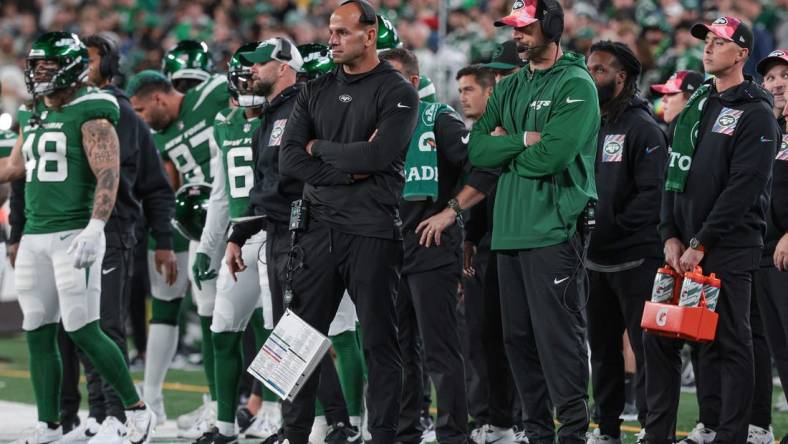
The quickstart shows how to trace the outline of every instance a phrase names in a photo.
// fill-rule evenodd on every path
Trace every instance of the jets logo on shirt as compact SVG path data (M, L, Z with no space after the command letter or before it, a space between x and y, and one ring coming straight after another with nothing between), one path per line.
M729 136L733 135L739 120L743 113L743 110L737 110L724 107L720 112L712 129L712 132L722 134Z
M782 136L782 139L779 151L778 152L776 158L776 160L784 161L788 161L788 134Z
M429 126L433 125L436 119L436 113L438 109L439 105L437 104L431 104L425 108L422 114L422 120L425 125Z
M349 103L352 101L352 97L350 95L346 94L343 94L338 97L338 100L343 103Z
M545 101L543 100L539 100L537 101L533 101L529 106L537 111L538 111L543 108L548 107L552 104L550 100Z
M287 119L279 119L274 122L273 126L269 140L268 146L280 146L282 138L287 121Z
M625 134L612 134L606 136L603 144L602 155L602 162L622 162L623 158L623 152L625 140Z

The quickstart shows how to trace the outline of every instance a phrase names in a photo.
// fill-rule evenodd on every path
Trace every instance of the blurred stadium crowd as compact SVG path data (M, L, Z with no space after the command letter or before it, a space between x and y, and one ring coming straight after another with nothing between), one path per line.
M149 68L159 69L165 51L181 39L198 39L207 42L214 59L216 71L223 71L230 56L243 42L263 40L286 34L298 44L327 41L327 21L338 0L28 0L3 0L0 4L0 81L2 85L0 129L11 127L14 112L27 97L23 76L25 55L33 39L45 30L63 30L85 35L103 32L114 33L120 42L122 71L127 75ZM565 11L564 47L585 54L594 41L608 39L625 43L635 52L643 65L640 90L649 95L648 85L665 82L674 71L689 69L703 71L701 57L703 42L691 37L689 29L694 22L729 15L749 21L755 35L755 48L745 69L746 73L756 77L755 64L775 48L788 46L788 0L562 0ZM454 79L456 71L467 64L488 61L499 43L511 38L509 28L495 28L493 20L508 13L511 2L503 0L372 0L373 5L396 25L401 41L418 56L422 73L433 79L437 87L439 100L456 105L458 100ZM657 114L661 110L654 96Z

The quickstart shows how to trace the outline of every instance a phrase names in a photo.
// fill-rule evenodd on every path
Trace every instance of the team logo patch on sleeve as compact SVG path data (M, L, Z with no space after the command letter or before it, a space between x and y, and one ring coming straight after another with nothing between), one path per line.
M733 135L739 120L743 113L743 110L739 110L723 107L723 108L717 118L711 132L713 132L730 136Z
M602 162L622 162L625 139L625 134L612 134L605 137L602 152Z
M274 122L269 141L268 146L280 146L282 138L287 121L287 119L279 119Z
M788 134L782 136L782 139L780 147L776 157L776 160L784 161L788 161Z

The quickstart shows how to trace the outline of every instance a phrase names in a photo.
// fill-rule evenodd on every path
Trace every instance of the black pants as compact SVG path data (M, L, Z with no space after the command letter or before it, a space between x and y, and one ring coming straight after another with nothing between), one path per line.
M278 322L284 312L284 279L291 239L287 225L273 223L268 225L266 243L266 263L270 290L272 295L272 307L274 323ZM321 363L317 397L322 405L328 424L349 423L349 417L336 368L330 356L327 354Z
M515 422L515 417L518 423L522 421L522 415L515 413L520 410L515 407L515 402L520 405L519 398L516 394L516 390L505 346L502 324L501 301L499 286L498 263L498 255L491 251L483 273L484 287L484 302L482 314L482 340L484 347L485 364L489 378L489 424L497 427L506 428L512 427Z
M750 423L763 428L768 428L771 422L772 379L770 362L774 361L781 381L785 381L784 386L788 386L788 300L785 296L785 292L788 287L788 273L780 272L775 267L757 269L754 275L753 284L753 305L756 309L751 316L755 362L755 389L752 413ZM764 347L764 339L767 347ZM755 319L760 321L761 326Z
M131 329L130 335L136 351L138 355L144 355L146 349L147 339L147 319L146 300L150 294L150 281L148 273L147 237L142 240L138 241L134 249L133 256L132 278L128 286L129 300L129 318ZM179 270L179 272L188 272L185 270Z
M753 286L753 295L750 308L750 321L752 332L753 353L754 359L754 383L751 413L749 423L767 430L771 424L771 412L773 387L771 355L769 351L764 323L759 308L759 303L755 281L756 277L754 275Z
M590 293L587 307L588 325L588 336L591 352L592 382L594 401L599 410L599 426L601 434L618 438L620 434L620 417L625 404L625 376L623 351L623 334L626 329L635 356L636 368L634 383L639 422L644 425L646 417L645 386L645 369L643 358L642 331L640 325L645 302L650 299L652 286L655 273L660 264L660 259L647 259L639 266L630 270L608 273L589 271Z
M418 343L419 338L423 346L426 369L436 389L437 407L436 435L439 443L465 443L468 438L467 426L468 412L466 397L464 366L457 324L458 285L461 277L461 264L459 261L439 268L423 272L410 273L402 276L397 302L397 313L399 324L399 344L403 359L404 384L397 436L397 442L416 443L421 442L420 411L422 406L423 374L421 355Z
M73 343L61 326L59 341L64 371L61 400L61 416L65 419L76 417L80 402L79 385L79 361L84 366L87 381L89 414L100 422L107 416L113 416L125 423L124 406L117 392L105 381L101 378L85 355ZM130 280L129 267L132 252L131 245L127 248L117 244L108 232L106 250L102 265L100 313L100 327L120 348L126 360L127 354L125 328L126 314L128 310L126 283Z
M402 241L365 237L338 232L315 220L311 220L309 230L299 236L298 245L304 253L303 268L295 273L293 284L294 298L290 308L305 321L323 333L327 333L346 288L355 304L361 326L364 353L369 371L369 386L367 394L369 425L373 443L391 443L395 440L402 388L402 365L397 337L396 299L403 256ZM291 444L306 444L314 416L314 404L319 375L315 374L307 381L293 402L283 402L283 415L286 434Z
M482 341L482 330L484 298L484 288L481 271L474 276L463 278L463 288L461 301L458 305L458 328L461 340L465 373L465 383L467 394L468 412L475 424L480 425L489 423L489 410L488 406L489 388L484 349ZM480 263L478 255L474 260L474 266L479 267ZM407 358L403 351L403 361Z
M516 385L522 401L527 435L531 444L553 442L555 434L551 404L555 406L559 423L558 438L560 443L584 443L589 421L587 401L588 375L588 362L585 338L586 324L577 279L580 257L568 242L548 247L500 253L498 259L504 342Z
M715 271L722 282L717 310L719 317L715 342L700 349L699 360L702 364L710 362L719 372L719 389L721 400L719 423L715 430L717 443L746 443L754 385L753 350L750 322L750 300L752 280L752 272L723 272L711 270L705 272ZM649 444L670 443L674 435L680 388L680 377L681 365L679 353L681 341L645 333L643 337L646 367L646 391L648 414L646 425ZM704 377L702 370L700 378Z
M715 430L719 424L722 399L720 393L720 379L721 375L716 358L718 351L712 342L691 342L691 360L695 377L696 397L699 409L698 422L703 423L705 427ZM701 354L707 358L700 360ZM682 342L676 341L680 348Z

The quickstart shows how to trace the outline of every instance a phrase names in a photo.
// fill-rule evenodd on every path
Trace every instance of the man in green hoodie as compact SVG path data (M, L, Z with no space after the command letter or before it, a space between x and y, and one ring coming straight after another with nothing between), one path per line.
M507 353L526 416L525 429L531 443L553 442L555 434L550 402L557 410L559 443L584 442L588 423L587 401L588 367L582 297L578 285L581 276L583 248L577 234L577 222L590 199L596 198L593 171L600 118L596 88L581 55L563 52L559 44L563 26L563 12L556 0L516 0L510 15L501 19L496 26L513 26L513 37L528 63L521 71L502 80L494 90L484 114L472 128L469 144L469 159L475 167L502 168L495 201L492 246L498 253L504 338Z

